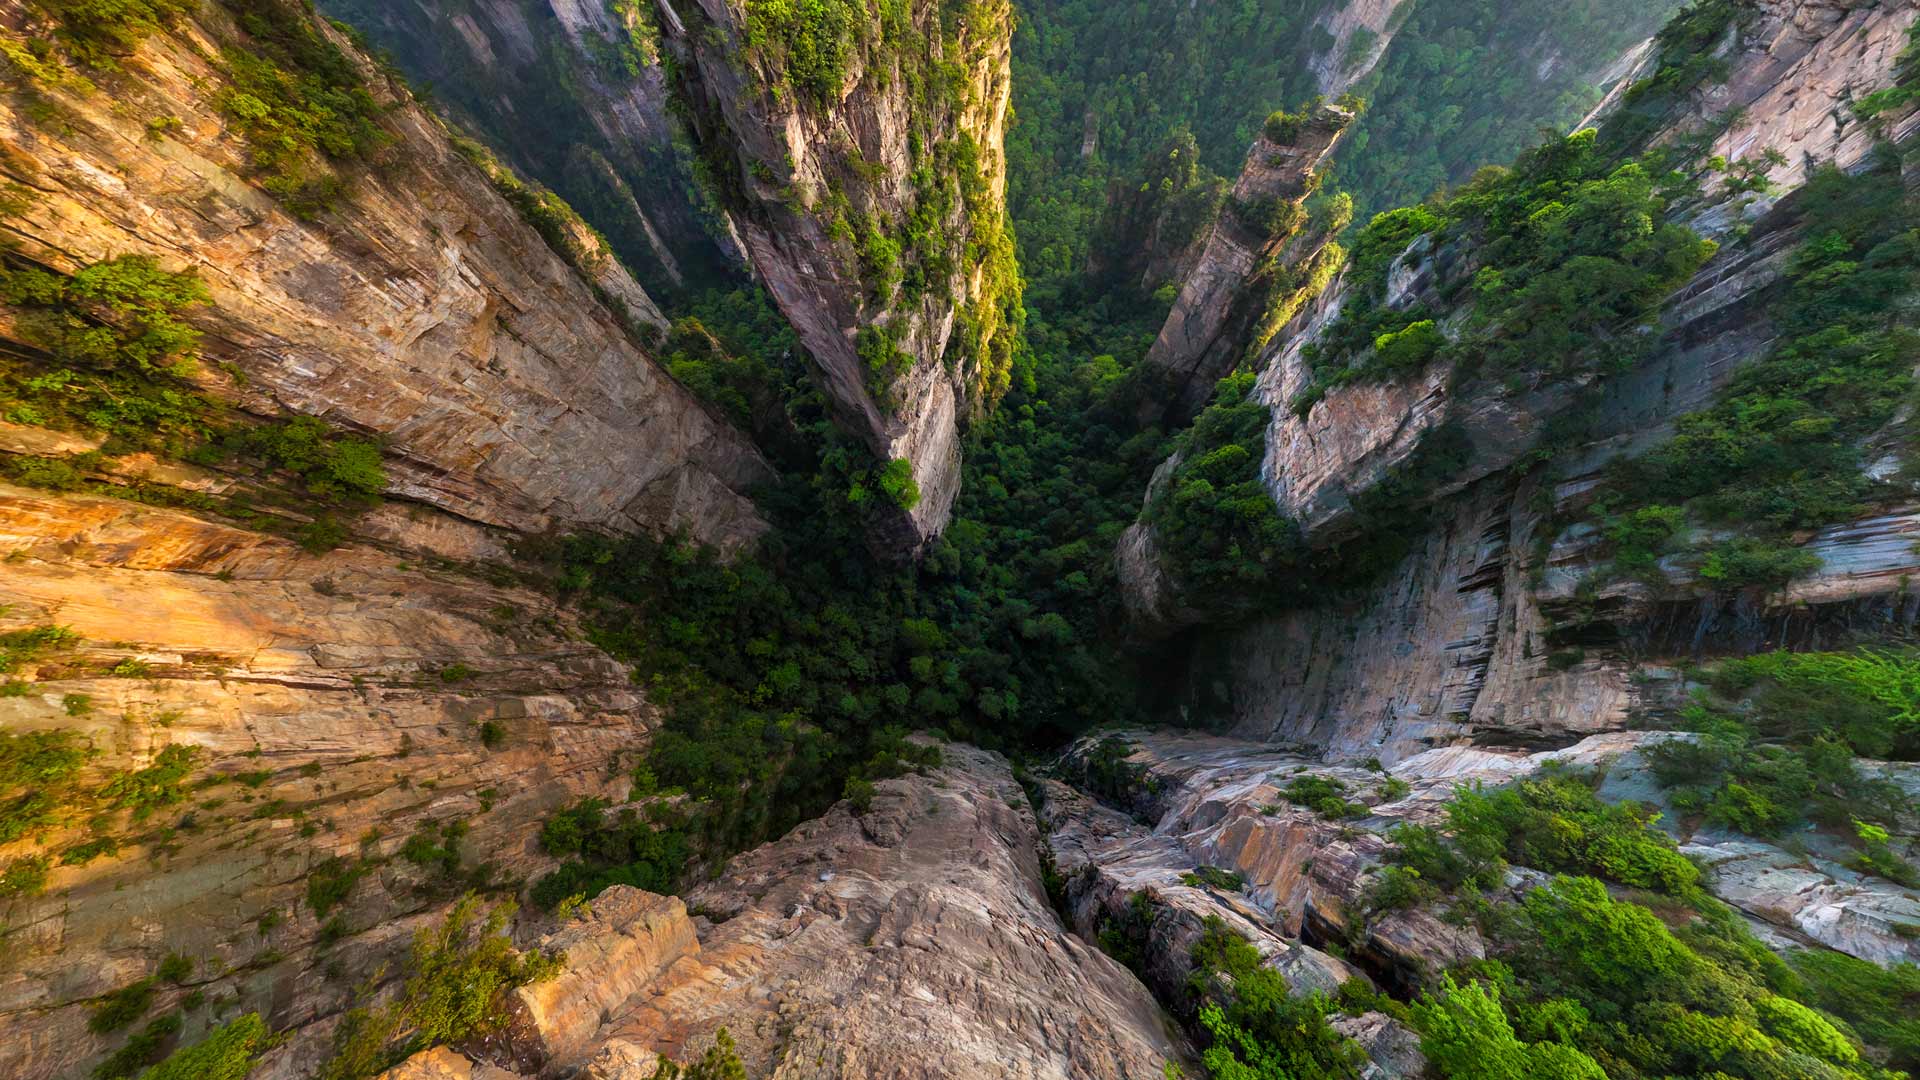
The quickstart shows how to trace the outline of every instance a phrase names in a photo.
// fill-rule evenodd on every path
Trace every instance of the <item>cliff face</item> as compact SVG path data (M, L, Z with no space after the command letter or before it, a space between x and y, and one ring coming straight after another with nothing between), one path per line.
M683 93L709 169L744 238L754 267L806 346L840 421L880 462L909 461L918 495L895 499L875 527L875 549L894 555L914 553L946 527L959 486L959 427L1005 392L1020 331L1020 282L1006 223L1003 137L1008 115L1011 9L1004 3L973 5L958 16L919 0L887 16L835 1L818 16L770 14L733 0L704 0L662 7L662 29L679 62Z
M507 4L457 0L396 4L358 0L326 0L320 8L362 31L463 124L505 150L515 168L556 190L595 224L649 288L669 295L729 278L740 269L745 255L722 221L706 210L692 175L691 151L675 144L664 74L656 60L651 3L612 4L574 0L524 0Z
M624 316L636 324L659 319L643 291L571 217L552 226L583 268L570 267L455 148L436 122L404 100L382 114L390 140L380 167L355 167L348 195L313 220L302 220L257 185L257 152L222 115L232 84L216 58L239 38L225 14L212 8L204 18L145 41L136 57L92 94L68 85L33 87L32 98L11 95L0 113L6 179L26 192L5 227L19 257L62 273L119 255L148 255L169 271L193 270L206 285L212 303L186 313L204 334L202 353L230 376L202 375L205 390L261 415L306 413L385 440L391 493L487 526L525 533L572 528L683 530L732 551L764 528L743 492L771 474L747 440L711 416L652 361L606 296L629 297ZM16 41L29 25L23 4L0 5L0 17Z
M1192 416L1211 395L1215 384L1247 357L1255 324L1265 317L1285 323L1287 316L1270 313L1294 300L1290 294L1303 291L1339 224L1311 220L1302 205L1319 184L1316 172L1353 118L1346 109L1322 105L1300 115L1274 120L1249 151L1245 166L1145 361L1152 376L1165 387L1169 400L1152 402L1151 410L1177 420Z
M719 879L688 894L687 905L616 888L593 903L593 913L547 940L568 953L570 978L601 993L605 1007L561 1013L542 1004L565 993L522 994L540 1045L568 1047L546 1063L561 1072L581 1065L596 1080L641 1080L660 1056L692 1060L726 1028L749 1075L889 1078L1010 1076L1158 1080L1167 1064L1192 1067L1191 1052L1134 975L1062 927L1041 886L1040 834L1004 758L968 747L945 746L946 764L930 774L881 782L870 807L858 813L845 803L787 836L734 859ZM433 1077L449 1054L404 1066L399 1077ZM531 1075L539 1066L523 1055L508 1076Z
M307 1064L269 1075L306 1076L326 1049L332 1017L476 876L525 880L551 867L533 841L548 813L582 795L624 799L623 759L643 749L656 720L621 666L582 640L579 625L543 595L455 570L411 566L390 551L354 544L317 557L282 539L126 501L0 486L0 596L6 632L58 623L79 638L13 670L30 692L0 699L0 728L12 739L60 733L90 754L73 790L53 793L60 822L45 834L0 845L0 865L13 872L37 857L47 877L40 891L0 897L8 948L0 972L0 1073L25 1079L80 1076L127 1033L92 1034L87 1022L98 997L149 977L170 953L190 959L190 974L157 989L148 1019L182 1009L188 1042L233 1012L260 1010L276 1028L298 1032L280 1055ZM484 544L480 530L445 518L381 511L371 523L403 547L448 549L461 539ZM152 804L126 810L103 790L127 773L143 776ZM455 852L451 863L416 861L399 854L418 835ZM315 880L345 883L336 896L316 902Z
M313 1076L335 1021L465 889L527 880L551 867L533 839L550 812L582 795L623 801L626 763L645 749L657 717L619 665L548 595L518 583L509 545L550 530L673 531L736 552L766 529L744 492L771 474L754 449L663 372L643 345L662 321L649 296L580 221L458 143L350 52L341 61L378 96L379 152L283 186L257 125L286 104L244 56L289 62L276 34L326 34L301 5L248 4L248 11L302 20L245 33L215 4L84 72L19 44L53 40L35 8L1 2L0 33L10 58L0 120L8 304L0 307L6 421L0 424L0 483L0 633L45 645L5 651L0 733L6 757L47 740L74 768L26 795L35 815L0 839L0 914L8 947L0 971L0 1074L31 1079L80 1076L137 1028L96 1033L88 1023L103 994L148 985L141 1025L179 1012L182 1042L243 1011L293 1035L258 1075ZM177 313L199 336L196 363L169 373L98 360L97 329L177 336L172 321L132 322L140 304L88 308L87 338L50 330L45 297L20 282L59 281L131 255L198 276L208 298ZM380 461L388 503L360 507L338 533L289 538L319 499L286 472L197 457L229 423L238 431L333 431ZM168 955L189 962L183 978L152 979ZM97 402L81 415L58 406L62 392ZM324 418L317 430L286 424L287 415Z
M1315 27L1332 38L1323 50L1313 54L1308 63L1322 93L1328 97L1338 97L1371 73L1392 43L1395 33L1405 22L1408 0L1352 0L1324 10L1315 21Z
M1246 736L1396 759L1465 739L1519 746L1548 745L1622 727L1636 702L1632 671L1711 643L1728 648L1837 640L1834 621L1899 623L1909 617L1897 583L1916 561L1900 541L1910 517L1900 506L1798 538L1824 568L1764 597L1729 597L1685 567L1670 565L1661 590L1626 582L1602 586L1598 629L1568 630L1591 610L1579 584L1601 563L1606 537L1587 526L1559 535L1556 521L1577 520L1611 459L1664 438L1677 416L1708 406L1741 368L1764 355L1776 335L1764 313L1801 233L1792 193L1820 162L1862 168L1875 137L1848 104L1889 83L1915 13L1902 6L1850 7L1811 3L1756 4L1749 22L1715 46L1729 77L1672 106L1648 141L1672 140L1726 107L1748 106L1715 146L1752 157L1777 144L1787 164L1769 164L1777 187L1761 195L1732 192L1709 173L1703 196L1675 207L1675 218L1724 243L1716 256L1666 300L1655 327L1658 342L1635 367L1589 394L1580 383L1503 387L1458 378L1445 361L1401 377L1336 385L1305 408L1301 396L1316 384L1314 349L1353 299L1350 276L1337 279L1274 338L1253 397L1271 410L1261 476L1278 506L1301 525L1310 546L1333 549L1351 536L1355 504L1410 464L1429 437L1444 428L1465 450L1445 475L1424 481L1418 497L1448 506L1385 580L1350 599L1260 619L1198 648L1194 705ZM1422 241L1396 259L1387 274L1387 307L1426 307L1445 323L1461 311L1448 297L1477 269L1471 244ZM1180 609L1179 568L1158 557L1122 559L1127 593L1150 623ZM1555 447L1558 480L1515 476L1507 470L1541 443L1555 417L1578 399L1587 410L1582 441ZM1899 139L1915 122L1902 114L1881 120L1882 131ZM1133 537L1131 551L1150 551L1151 538Z

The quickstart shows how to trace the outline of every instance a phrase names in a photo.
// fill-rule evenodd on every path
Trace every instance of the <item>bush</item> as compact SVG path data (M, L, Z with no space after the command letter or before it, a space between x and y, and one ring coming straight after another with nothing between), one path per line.
M89 265L65 277L34 269L0 271L0 299L31 309L20 325L21 337L53 353L56 364L72 364L107 370L123 369L177 377L190 373L197 358L199 333L178 317L182 310L210 302L210 293L194 272L168 273L152 257L127 255Z
M153 1019L139 1032L131 1036L121 1047L98 1064L91 1073L95 1080L123 1080L162 1058L167 1042L177 1035L183 1025L183 1017L177 1012Z
M921 491L914 476L911 462L903 458L896 458L889 461L879 473L876 484L891 504L901 509L910 511L918 505L921 499Z
M199 1043L178 1049L157 1065L141 1073L138 1080L243 1080L272 1043L271 1033L258 1013L247 1013L213 1030Z
M347 188L337 166L366 159L395 141L380 125L381 108L367 89L354 62L325 36L310 8L297 0L225 0L250 38L245 48L225 48L221 56L229 81L217 97L220 108L248 138L261 187L277 198L297 217L311 220L332 207Z
M487 909L471 894L460 901L440 924L417 932L406 965L405 980L398 995L384 1006L352 1009L337 1032L333 1056L319 1069L318 1080L364 1080L410 1052L450 1042L458 1042L499 1030L508 1020L504 993L518 986L554 978L563 967L560 958L537 953L520 953L513 949L508 928L516 908L510 901Z
M36 4L59 20L58 37L78 59L93 66L110 69L117 68L117 59L131 53L146 36L167 29L182 16L193 12L198 7L194 0L36 0Z
M1327 1021L1334 1004L1322 993L1294 996L1281 973L1261 965L1259 951L1229 930L1219 917L1210 915L1194 948L1190 987L1200 1000L1198 1020L1212 1044L1203 1051L1203 1061L1212 1076L1240 1080L1356 1080L1367 1057L1357 1044L1335 1031Z
M96 1034L107 1034L127 1027L144 1015L151 1006L155 993L155 980L150 976L129 984L98 999L92 1008L87 1023L88 1030Z
M1474 979L1462 985L1446 974L1435 992L1426 994L1411 1007L1414 1027L1421 1037L1421 1049L1432 1067L1449 1080L1606 1080L1607 1074L1593 1059L1572 1047L1550 1042L1524 1043L1517 1038L1502 1008L1498 987Z

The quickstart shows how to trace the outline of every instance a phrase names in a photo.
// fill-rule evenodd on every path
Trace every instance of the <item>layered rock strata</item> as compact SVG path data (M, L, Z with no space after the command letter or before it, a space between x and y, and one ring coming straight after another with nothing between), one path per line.
M147 41L91 94L67 83L32 90L59 121L16 94L0 104L0 178L24 192L3 227L18 257L63 273L121 254L151 255L166 270L198 273L212 295L212 305L189 310L211 367L231 365L236 377L202 374L206 390L260 414L307 413L385 440L391 495L434 506L483 525L522 533L577 528L679 530L727 550L737 550L765 529L744 492L772 474L748 441L709 413L649 356L614 309L595 296L646 295L605 251L586 251L582 270L567 264L453 145L440 125L364 67L369 86L388 106L381 121L393 139L382 167L351 167L347 194L321 216L303 221L257 185L247 140L222 117L230 80L217 58L243 36L216 4ZM19 0L0 3L0 31L14 37L42 29ZM149 128L148 117L176 118L163 128Z

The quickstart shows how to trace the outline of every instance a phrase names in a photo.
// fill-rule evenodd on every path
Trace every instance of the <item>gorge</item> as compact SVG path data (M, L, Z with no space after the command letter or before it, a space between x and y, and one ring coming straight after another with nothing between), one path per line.
M36 1080L461 1080L865 1077L1891 1079L1920 1069L1920 679L1914 369L1920 362L1920 7L1909 0L1257 0L1164 5L1031 0L0 0L0 1074Z

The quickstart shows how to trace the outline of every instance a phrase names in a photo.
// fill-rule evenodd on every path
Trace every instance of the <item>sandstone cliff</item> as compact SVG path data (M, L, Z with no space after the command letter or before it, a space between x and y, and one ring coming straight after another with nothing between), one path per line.
M1278 325L1291 318L1285 308L1318 287L1313 268L1344 221L1311 220L1303 204L1319 185L1317 171L1353 118L1352 113L1337 106L1317 105L1297 116L1278 114L1248 152L1246 164L1145 361L1157 399L1163 387L1166 399L1147 403L1142 412L1178 422L1192 416L1212 394L1214 385L1262 344L1255 336L1255 324L1266 318Z
M812 15L721 0L663 5L662 30L677 60L684 98L711 177L746 241L754 268L798 333L844 428L865 445L880 464L908 461L917 493L898 493L876 517L874 547L889 555L912 554L945 529L959 488L960 427L1006 391L1020 332L1021 286L1006 220L1003 137L1008 115L1011 9L1004 3L973 4L958 15L921 0L888 14L834 1Z
M284 1052L312 1066L327 1043L327 1019L355 1002L357 989L403 951L413 931L476 880L521 881L551 866L532 841L547 813L583 794L622 800L627 783L619 764L643 748L656 720L622 667L582 640L575 620L542 595L454 568L411 565L392 551L353 545L314 557L287 540L121 500L0 487L0 603L6 631L59 624L78 637L14 670L29 692L0 699L0 726L10 738L61 735L90 755L49 832L0 846L0 860L11 874L36 859L46 875L41 891L0 897L8 950L0 971L0 1073L25 1079L79 1076L126 1033L91 1034L87 1019L100 996L150 977L168 954L189 959L188 976L157 988L150 1016L181 1008L189 1041L232 1012L261 1011L276 1029L301 1031ZM366 528L385 530L402 549L486 541L476 528L449 519L382 510ZM128 810L101 791L124 774L140 775L151 798ZM419 836L452 858L417 861L399 853Z
M187 315L205 335L201 352L229 375L202 373L204 389L260 415L309 414L384 439L392 495L433 506L480 524L521 533L580 528L677 530L731 551L764 528L743 492L772 474L747 441L708 413L651 360L618 310L594 295L627 296L625 320L658 319L643 291L571 217L549 227L581 267L570 266L456 148L437 122L364 70L384 102L381 161L343 166L346 195L307 221L260 187L259 151L222 112L234 93L220 52L244 40L224 10L211 6L200 18L150 38L94 91L75 81L22 83L0 112L6 180L22 193L4 228L18 257L63 273L121 254L152 255L166 270L197 272L213 301ZM0 7L0 24L14 41L42 26L17 1Z

